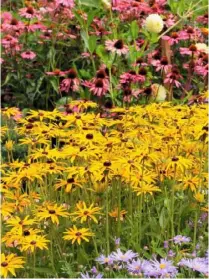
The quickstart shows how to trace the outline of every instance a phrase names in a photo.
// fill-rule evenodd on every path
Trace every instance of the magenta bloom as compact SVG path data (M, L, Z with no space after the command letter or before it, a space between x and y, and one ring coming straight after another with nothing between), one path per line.
M73 69L71 69L65 72L68 76L68 77L61 82L60 87L60 91L66 92L68 93L70 91L75 92L79 90L80 81L79 80L77 77L77 72Z
M120 77L120 83L123 84L127 84L140 82L144 82L145 80L145 76L143 75L138 74L133 70L130 71L126 73L123 73Z
M175 87L180 87L181 85L181 84L178 80L182 78L182 77L179 73L179 72L178 68L174 65L172 68L172 71L166 75L166 78L164 80L165 85L167 83L173 85L177 86Z
M107 91L108 93L109 87L107 84L108 83L104 81L104 79L99 78L94 81L95 82L87 81L83 82L83 85L89 88L90 91L95 95L99 97L106 95Z
M27 51L22 53L21 52L21 57L24 59L33 60L36 56L37 55L33 52L31 51Z
M159 60L154 60L150 63L157 68L156 69L157 72L162 70L166 73L171 69L172 65L168 63L168 60L165 56L163 57Z
M52 76L63 76L67 73L63 71L62 71L59 69L55 69L54 71L50 72L46 72L47 75Z
M106 48L107 50L113 53L115 53L119 55L119 56L127 54L129 50L128 47L129 46L124 45L123 41L121 40L108 40L105 42Z
M64 6L72 9L74 6L74 0L55 0L57 6L58 5L63 5Z
M4 31L5 33L5 31L9 32L10 31L19 31L24 29L25 27L24 23L21 22L14 18L13 18L9 20L5 20L2 24L2 31Z
M28 19L31 19L36 18L41 19L41 15L40 14L37 10L32 7L25 7L27 8L23 8L19 9L19 12L20 16L24 17Z
M178 34L177 32L172 32L170 36L166 35L162 37L163 39L168 41L170 45L177 44L181 39L181 38Z

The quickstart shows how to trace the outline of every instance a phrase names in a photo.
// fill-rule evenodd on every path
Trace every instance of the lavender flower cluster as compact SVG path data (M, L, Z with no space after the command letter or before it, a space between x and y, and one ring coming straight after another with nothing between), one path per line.
M128 273L130 277L153 278L176 278L179 272L183 273L185 269L189 269L192 271L200 273L200 277L204 276L208 277L209 273L208 268L209 268L208 261L208 251L204 257L186 258L181 258L181 260L175 261L171 259L175 254L168 253L168 257L157 260L155 256L151 260L146 260L139 257L138 253L136 253L131 250L124 252L118 247L117 250L106 256L102 254L96 259L96 263L97 262L105 267L105 270L111 270ZM81 273L81 278L102 278L103 274L98 271L96 267L93 267L90 273ZM178 235L173 238L173 243L180 246L184 243L190 242L190 238L184 236ZM117 243L116 248L120 245Z

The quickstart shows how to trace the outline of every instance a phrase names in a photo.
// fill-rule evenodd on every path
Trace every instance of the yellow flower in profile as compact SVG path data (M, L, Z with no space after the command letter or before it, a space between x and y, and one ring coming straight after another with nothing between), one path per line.
M36 235L35 234L25 238L23 238L21 242L21 246L22 246L20 250L23 251L27 251L34 252L35 249L39 248L40 250L47 249L48 249L47 245L48 244L46 243L51 242L44 237L46 236Z
M14 216L10 218L6 221L6 223L8 226L12 226L13 227L12 230L19 230L21 232L23 231L23 227L26 226L31 225L35 223L35 220L33 219L29 219L29 216L27 216L23 219L21 219L21 218L17 216Z
M100 214L100 212L99 212L101 208L97 207L92 207L95 205L91 204L90 207L87 207L85 202L84 202L81 201L76 204L76 208L79 210L75 212L70 214L71 215L78 215L72 219L74 220L81 219L81 223L85 222L89 219L91 219L96 223L98 223L97 219L95 218L94 214Z
M72 240L72 244L75 243L76 240L79 245L80 245L81 241L82 240L86 240L84 241L89 242L89 239L87 237L95 236L94 235L94 233L91 233L88 228L84 228L78 229L77 228L74 224L73 228L68 229L67 232L63 232L66 234L63 238L63 239L68 240Z
M122 209L121 208L120 213L118 207L117 209L116 207L113 211L109 212L109 216L110 216L116 219L117 222L119 216L120 216L120 220L123 221L127 213L127 211Z
M13 150L14 142L15 141L9 140L7 142L6 140L5 147L7 151L12 151Z
M23 268L23 266L24 262L23 257L18 257L14 254L12 253L6 256L3 252L1 255L1 266L0 273L4 278L8 277L9 272L10 273L14 276L16 276L15 269Z
M143 185L141 182L141 185L136 187L133 187L133 191L136 192L137 192L137 196L141 195L142 194L147 194L147 193L151 195L153 195L153 192L161 192L161 190L159 189L160 188L151 184L147 184L143 183Z
M195 200L200 203L203 203L205 201L205 197L203 193L197 192L194 196Z
M65 217L69 216L69 213L64 210L66 209L62 206L63 205L59 206L56 204L47 204L44 206L42 206L38 208L38 213L37 211L36 215L39 220L47 219L51 219L52 222L57 224L58 226L59 222L58 216Z

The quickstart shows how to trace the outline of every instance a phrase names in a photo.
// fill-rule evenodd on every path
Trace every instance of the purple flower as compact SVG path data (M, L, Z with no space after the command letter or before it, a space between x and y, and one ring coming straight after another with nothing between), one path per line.
M138 275L141 275L143 273L144 267L147 261L138 259L136 260L131 261L133 262L127 263L127 267L128 271Z
M90 276L88 272L84 273L81 273L81 278L85 279L94 278L102 278L103 276L103 274L99 273L95 276Z
M171 250L169 250L168 253L168 257L172 257L171 258L175 256L175 252L174 252Z
M165 278L169 277L172 278L176 276L177 272L178 272L176 267L172 264L172 262L165 259L161 259L160 261L155 260L147 261L147 263L144 267L144 272L145 276L157 278Z
M123 262L127 262L138 256L138 253L134 253L132 250L128 250L128 251L124 253L119 249L117 249L117 252L113 252L111 255L111 258L115 261Z
M180 244L181 245L183 243L187 243L191 241L191 238L189 237L184 236L180 235L178 235L174 237L173 240L175 244Z
M164 247L165 249L169 248L169 242L168 241L164 241Z
M98 271L96 267L94 265L91 270L92 273L94 274L98 274Z
M203 258L195 258L193 259L183 259L177 264L180 266L191 268L193 271L197 271L204 274L205 275L209 274L208 273L208 262L204 261L207 259Z
M106 264L111 265L113 262L113 260L111 256L106 256L102 254L103 255L100 255L97 259L96 257L96 261L100 263L101 264Z
M120 245L120 238L115 238L115 245L118 246Z

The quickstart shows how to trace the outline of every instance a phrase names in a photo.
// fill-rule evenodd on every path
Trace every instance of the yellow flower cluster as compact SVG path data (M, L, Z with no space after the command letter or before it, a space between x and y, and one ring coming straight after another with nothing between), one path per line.
M153 195L163 195L165 182L171 180L175 182L175 191L188 191L192 198L191 203L197 202L206 209L205 195L207 184L207 142L208 130L206 105L182 106L165 103L131 107L130 109L116 108L109 110L105 119L99 113L95 113L96 105L79 101L77 105L82 106L82 112L65 115L56 109L52 112L42 111L30 111L28 115L15 121L11 119L15 108L2 110L2 118L6 120L2 140L10 154L10 161L3 161L2 168L2 184L1 189L3 198L1 209L5 230L2 241L8 247L16 247L22 252L27 250L31 253L38 249L47 249L48 239L47 233L51 225L59 226L62 219L65 218L62 224L63 241L68 240L80 244L82 240L89 241L88 238L96 234L91 232L90 222L103 226L105 204L102 194L108 191L110 200L107 217L111 217L111 221L124 220L130 211L126 206L126 198L129 192L134 197L141 196L147 199ZM23 159L14 160L13 151L24 145L27 154ZM124 202L118 206L118 189L120 189ZM9 271L14 275L14 269L3 269L3 277ZM16 140L10 136L11 126L16 136ZM84 223L90 228L79 228ZM22 260L19 261L21 267Z

